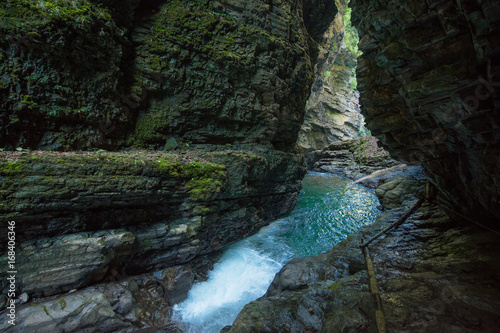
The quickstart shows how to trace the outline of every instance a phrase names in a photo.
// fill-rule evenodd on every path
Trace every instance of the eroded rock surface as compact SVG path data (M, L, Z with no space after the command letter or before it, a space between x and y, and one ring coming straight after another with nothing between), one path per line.
M369 175L377 171L393 167L400 163L392 159L388 152L377 146L377 139L371 136L368 136L357 139L340 141L331 143L324 149L314 151L307 156L308 167L313 171L335 173L351 179L356 180Z
M102 281L116 269L131 275L185 263L198 256L207 254L255 232L271 221L285 214L294 207L300 189L305 167L301 153L280 153L264 147L254 147L254 152L226 147L225 151L205 152L201 151L175 155L160 153L68 153L64 155L41 153L2 153L6 159L0 169L3 204L0 212L2 220L16 220L18 291L37 296L48 296ZM1 265L7 265L7 251L1 257ZM5 250L7 241L1 246Z
M0 179L0 219L16 222L18 266L17 294L25 292L31 297L44 297L99 283L112 278L151 272L186 263L251 234L294 208L305 170L304 158L295 144L302 121L318 51L316 45L336 12L335 2L287 0L270 4L267 0L251 1L102 1L78 0L70 5L60 1L49 0L44 2L8 1L0 4L0 109ZM1 265L6 265L6 233L1 233ZM84 153L25 152L30 149L66 151L88 150ZM87 152L98 147L123 153ZM130 151L131 147L158 151ZM3 149L21 151L6 154ZM7 290L3 279L2 294Z
M360 49L363 53L358 62L358 88L361 93L360 101L368 126L394 158L405 161L422 163L432 181L444 194L446 206L469 218L486 222L497 223L500 218L500 145L500 118L498 93L500 77L499 49L500 45L500 4L496 1L382 1L358 0L352 2L353 12L353 23L358 29L360 36Z
M320 45L320 50L315 68L315 74L310 96L306 104L306 112L303 124L299 133L298 143L306 152L326 148L331 142L357 138L362 126L363 118L359 104L359 94L356 88L356 80L355 71L357 63L357 33L351 28L350 13L345 0L335 2L338 7L338 12L323 36Z
M5 321L0 322L0 329L4 332L93 332L97 331L126 333L131 332L140 332L142 328L149 328L149 332L180 332L170 321L173 303L187 298L187 293L193 282L193 274L191 268L184 266L178 266L127 279L119 282L112 282L89 287L82 290L47 299L39 299L30 304L16 306L16 326L12 326Z
M309 94L317 51L314 39L319 39L327 28L336 12L335 2L327 1L305 1L289 0L271 4L267 0L250 1L146 1L132 0L126 2L104 1L98 7L90 0L81 0L74 6L67 6L52 0L45 7L29 2L4 2L0 8L0 14L5 22L0 29L0 53L2 58L0 91L2 114L0 118L0 146L9 149L18 147L36 149L78 149L96 147L111 149L126 146L163 147L168 139L173 137L186 143L222 144L240 142L270 142L279 147L294 145L304 116L304 106Z

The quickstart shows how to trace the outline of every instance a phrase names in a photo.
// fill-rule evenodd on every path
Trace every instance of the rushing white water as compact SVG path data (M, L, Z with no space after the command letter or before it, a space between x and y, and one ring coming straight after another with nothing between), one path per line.
M174 307L174 318L189 324L188 332L219 332L225 325L230 325L237 315L245 305L263 295L272 281L276 273L280 270L284 263L291 258L291 254L285 249L284 253L272 253L266 250L273 251L272 247L258 250L260 245L273 240L265 234L267 230L261 230L258 235L237 243L226 250L219 262L215 266L213 271L209 273L209 278L206 282L197 284L192 288L186 301Z
M283 266L294 257L314 255L333 246L363 225L372 222L379 213L375 207L378 202L373 194L352 182L331 175L314 173L307 176L304 181L304 187L296 207L292 213L264 228L256 234L229 247L210 273L207 281L194 285L189 294L187 300L175 306L173 319L180 322L179 326L189 333L217 333L225 326L231 324L245 305L264 295L275 275Z

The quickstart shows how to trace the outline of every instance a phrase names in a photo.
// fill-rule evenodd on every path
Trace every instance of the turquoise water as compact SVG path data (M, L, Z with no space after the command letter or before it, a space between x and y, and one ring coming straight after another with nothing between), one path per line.
M296 207L290 214L264 228L254 235L238 242L227 248L212 272L210 272L208 281L194 285L188 296L187 300L174 306L174 318L187 333L218 333L225 325L231 325L237 315L245 305L263 295L272 281L276 273L290 260L297 257L312 256L329 249L365 224L372 223L380 212L375 208L379 204L375 194L351 181L330 174L310 173L304 178L302 191Z

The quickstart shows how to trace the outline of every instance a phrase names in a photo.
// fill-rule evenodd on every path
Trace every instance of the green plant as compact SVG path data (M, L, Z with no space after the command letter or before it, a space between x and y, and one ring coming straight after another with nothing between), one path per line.
M365 121L363 118L360 130L358 132L358 136L361 137L367 136L371 135L371 131L367 128L365 126Z
M25 171L25 168L21 162L13 161L4 161L0 162L0 174L9 175L14 175L19 174Z
M345 11L342 16L345 29L345 35L344 39L345 43L353 55L354 54L358 58L362 53L358 48L359 39L359 35L357 29L351 25L351 15L352 9L348 7L345 7Z
M0 8L0 16L3 19L2 24L2 29L20 28L29 30L33 27L47 25L51 22L65 22L81 26L91 21L99 19L108 20L112 19L110 13L99 4L99 6L87 0L13 0L9 1L2 1Z
M351 91L355 91L357 87L357 81L355 77L354 77L349 83Z

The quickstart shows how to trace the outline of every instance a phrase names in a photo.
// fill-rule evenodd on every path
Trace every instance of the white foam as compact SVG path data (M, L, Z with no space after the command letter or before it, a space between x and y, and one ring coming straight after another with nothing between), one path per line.
M222 327L232 324L237 315L246 304L264 295L275 275L281 268L283 264L271 258L268 253L256 250L251 239L240 243L228 249L209 275L209 279L205 282L194 285L189 294L187 300L174 306L174 319L189 324L187 332L201 332L206 333L219 332ZM258 239L253 239L258 242Z
M306 177L305 190L301 194L297 207L290 215L262 229L256 234L235 244L226 250L210 274L208 281L194 285L186 301L174 306L173 318L186 333L218 333L225 325L231 325L245 305L264 295L275 275L285 263L298 256L313 255L330 248L362 225L373 220L378 213L375 207L377 200L374 195L357 186L353 188L352 183L336 177L314 174Z

